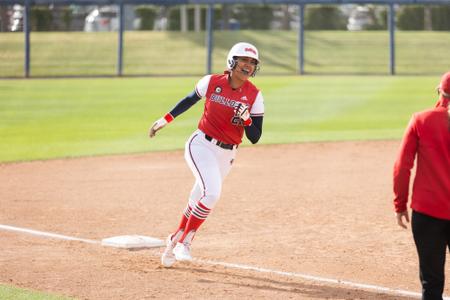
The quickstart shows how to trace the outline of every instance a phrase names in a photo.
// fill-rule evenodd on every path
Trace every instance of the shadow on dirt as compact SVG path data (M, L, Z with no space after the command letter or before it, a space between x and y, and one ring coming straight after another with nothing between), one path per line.
M218 284L231 286L237 288L245 288L278 293L281 296L284 292L288 297L315 299L349 299L347 300L362 299L393 300L402 300L417 299L417 298L405 296L381 293L373 291L369 291L341 286L323 285L314 283L300 282L300 280L296 280L286 278L286 280L278 280L271 278L262 276L239 274L241 271L214 270L216 269L203 268L196 266L190 267L175 267L172 271L187 272L201 274L208 274L208 278L197 279L199 283L207 285L209 284L214 285Z

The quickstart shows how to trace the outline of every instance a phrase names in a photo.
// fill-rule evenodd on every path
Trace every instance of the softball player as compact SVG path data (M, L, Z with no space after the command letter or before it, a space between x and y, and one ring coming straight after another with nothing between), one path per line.
M439 99L435 107L413 115L405 132L397 159L395 163L393 176L394 204L398 226L406 228L405 222L409 222L409 214L407 208L411 170L417 156L417 164L411 200L412 216L411 224L414 239L419 259L420 278L422 286L422 300L442 300L445 280L445 268L446 252L450 247L450 104L450 72L446 72L442 78L438 87Z
M185 158L196 180L190 194L188 203L183 213L179 226L167 239L167 245L161 259L163 266L170 267L176 260L183 261L192 261L190 247L196 231L205 220L220 197L223 180L229 172L235 157L238 146L242 141L243 133L254 145L261 138L264 109L264 102L261 92L247 79L256 75L260 64L258 49L251 44L242 42L234 45L230 50L227 57L227 69L223 74L207 75L199 80L194 91L183 99L168 113L154 123L150 129L149 136L154 137L157 131L161 129L204 97L206 97L203 114L198 125L198 129L190 136L185 145Z

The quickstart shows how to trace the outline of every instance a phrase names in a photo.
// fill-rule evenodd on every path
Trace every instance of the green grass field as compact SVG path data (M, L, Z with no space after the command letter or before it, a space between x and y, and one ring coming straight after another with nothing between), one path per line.
M203 108L202 100L161 131L155 139L150 140L147 136L147 131L152 122L171 109L180 99L193 90L197 77L163 78L59 79L0 80L0 161L5 162L54 158L170 150L183 148L185 140L196 127ZM438 76L427 77L397 76L261 76L253 79L263 92L266 110L261 144L292 143L314 141L364 140L400 138L412 112L433 106L436 100L435 87L439 80Z
M11 286L8 286L0 284L0 299L5 300L68 300L74 298L70 298L61 296L52 295L44 293L23 289L16 288Z
M30 37L31 41L31 76L116 75L117 48L117 33L111 32L85 33L81 32L32 32ZM362 31L358 32L340 31L305 31L305 72L312 74L369 74L376 75L389 74L389 33L385 31ZM124 75L144 74L155 75L200 75L206 71L205 32L195 33L144 31L136 31L124 33ZM214 36L213 72L221 72L224 67L226 54L232 44L241 41L253 42L260 50L263 69L266 74L298 74L298 33L294 31L244 31L215 31ZM395 36L396 42L396 71L398 75L427 74L439 75L443 72L442 68L450 66L450 57L447 52L450 47L450 32L424 31L397 31ZM22 77L24 73L24 33L0 33L0 77Z

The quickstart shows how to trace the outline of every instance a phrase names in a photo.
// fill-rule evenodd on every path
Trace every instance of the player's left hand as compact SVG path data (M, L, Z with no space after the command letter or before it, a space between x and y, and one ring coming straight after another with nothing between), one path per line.
M407 229L407 227L405 223L404 224L403 219L405 219L406 223L409 223L409 217L408 210L403 211L405 212L397 212L396 214L397 224L401 227L405 229Z
M155 122L154 122L149 131L149 137L151 138L155 136L157 131L158 131L168 124L168 123L164 117L159 119Z
M237 107L235 109L235 115L241 118L244 122L248 120L250 117L249 106L241 103L239 103Z

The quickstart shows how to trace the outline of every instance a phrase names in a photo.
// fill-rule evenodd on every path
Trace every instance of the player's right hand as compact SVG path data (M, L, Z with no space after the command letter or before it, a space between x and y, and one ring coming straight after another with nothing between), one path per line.
M401 227L405 229L407 229L407 227L403 220L404 218L407 224L408 222L409 224L409 215L408 210L403 211L405 212L397 212L396 214L397 224Z
M154 122L149 131L149 137L151 138L155 136L157 131L158 131L168 124L168 123L164 117L163 117Z

